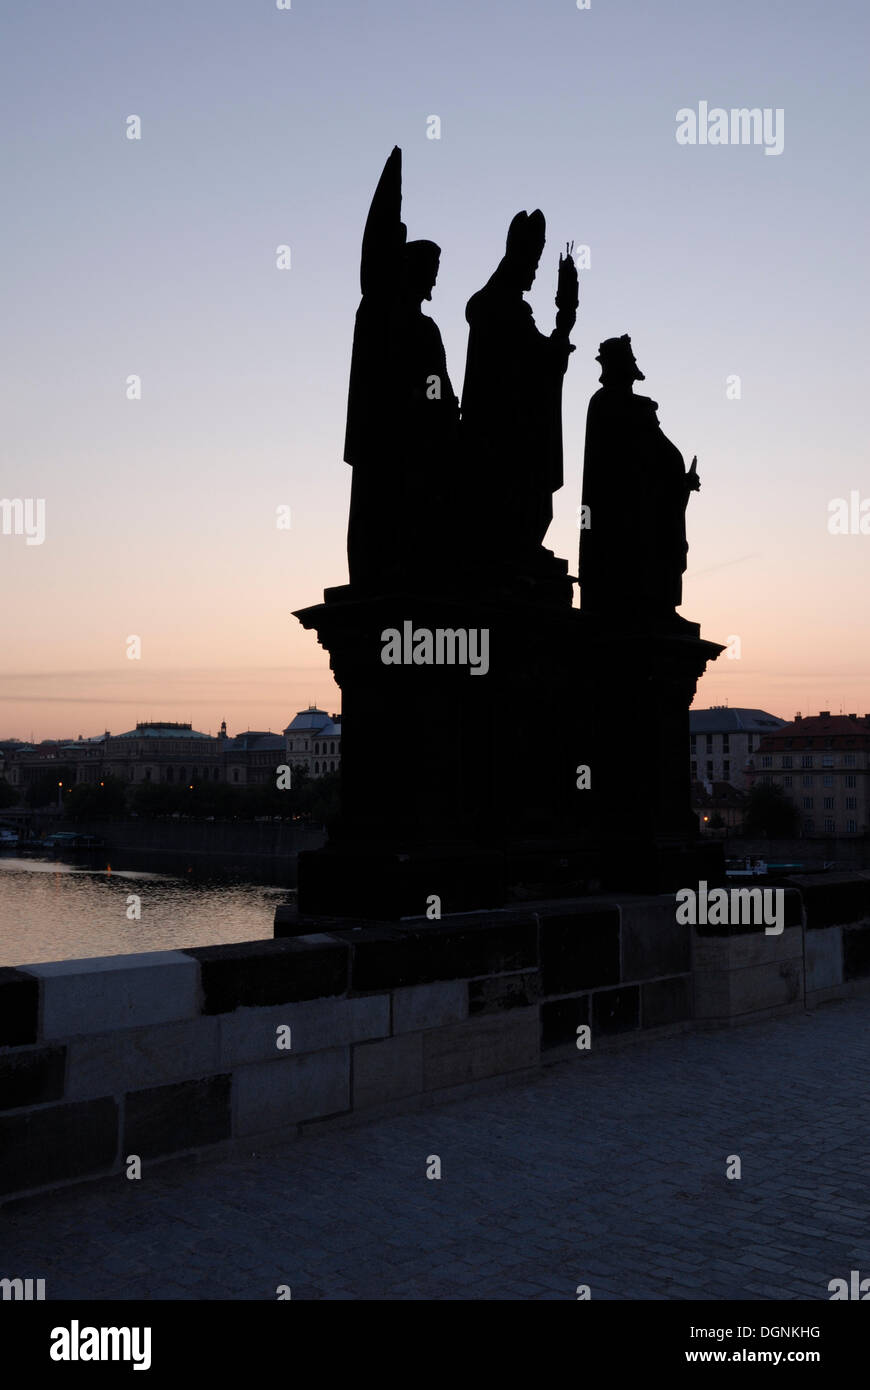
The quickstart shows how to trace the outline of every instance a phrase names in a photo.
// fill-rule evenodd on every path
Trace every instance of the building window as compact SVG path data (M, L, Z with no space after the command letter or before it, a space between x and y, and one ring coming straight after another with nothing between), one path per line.
M730 775L730 760L726 759L723 762L723 777L727 780Z
M823 755L822 760L822 767L830 767L834 766L834 760L833 756L829 755Z
M293 740L288 740L288 750L292 752L294 748L294 744Z
M145 780L151 781L152 777L152 770L150 767L145 769Z
M823 804L823 809L828 810L834 810L834 797L825 797Z
M813 754L802 755L801 760L801 766L804 768L813 768Z
M786 775L783 779L784 787L791 787L793 782L792 776Z
M335 754L335 742L331 740L330 745L330 754L333 755Z
M314 767L314 773L317 774L319 773L319 763L315 760Z
M857 832L857 822L853 819L849 819L846 828L848 833L853 833Z
M814 822L812 819L804 820L804 833L814 833Z
M803 776L801 779L802 786L807 787L812 787L813 783L813 780L811 776Z
M845 780L845 786L848 788L855 788L857 785L856 775L846 775Z
M844 765L847 767L856 767L856 755L851 753L847 753L844 758Z
M690 734L690 746L693 752L696 748L697 742L697 734Z
M824 787L833 787L833 778L831 774L825 774L822 779Z
M335 763L334 761L330 761L330 771L333 772L335 771Z
M768 755L764 755L762 758L762 768L771 768L773 765L773 760L772 756Z
M722 749L723 753L730 753L730 734L724 733L722 739Z
M803 809L813 809L814 797L803 797Z
M239 772L238 768L233 768L233 780L236 784L239 779Z
M853 810L857 809L857 799L854 797L846 797L845 802L845 806L847 810Z
M781 764L782 768L792 768L793 762L791 755L784 755L781 760Z
M825 819L824 826L825 833L831 834L835 833L835 823L833 819Z
M166 770L165 779L167 783L173 782L174 776L174 770L170 765Z
M712 778L713 774L713 760L707 760L706 769L708 779Z
M697 762L693 760L691 763L691 778L696 781L697 778Z

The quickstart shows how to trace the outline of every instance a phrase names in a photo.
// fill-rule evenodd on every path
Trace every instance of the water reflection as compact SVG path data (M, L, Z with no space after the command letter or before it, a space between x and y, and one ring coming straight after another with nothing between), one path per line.
M0 965L9 966L63 959L190 947L271 937L275 906L288 898L288 888L275 881L289 876L283 865L272 882L252 883L250 875L198 865L179 866L179 860L170 861L175 872L155 871L155 856L149 855L147 869L132 861L129 855L107 861L105 850L97 862L78 856L60 859L0 853ZM141 916L135 919L137 897Z

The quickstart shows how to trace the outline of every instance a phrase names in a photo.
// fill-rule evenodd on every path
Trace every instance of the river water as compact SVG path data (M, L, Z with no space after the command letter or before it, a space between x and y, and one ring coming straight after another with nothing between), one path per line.
M148 868L136 867L128 858L116 864L73 856L67 861L18 855L13 851L0 853L0 967L67 959L173 949L272 938L275 905L288 899L288 888L267 883L261 884L206 868L188 868L175 862L171 871L156 872L153 858L147 859ZM130 898L139 898L140 919L129 919L127 913L136 909Z

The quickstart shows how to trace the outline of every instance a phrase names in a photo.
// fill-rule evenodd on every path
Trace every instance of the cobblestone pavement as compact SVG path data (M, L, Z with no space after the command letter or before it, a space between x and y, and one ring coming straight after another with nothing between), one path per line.
M870 1000L856 999L777 1021L635 1044L618 1051L582 1054L520 1084L423 1112L312 1136L256 1157L203 1162L180 1160L147 1170L139 1182L116 1177L0 1209L1 1275L46 1278L48 1298L275 1299L278 1284L290 1285L293 1299L575 1299L578 1284L589 1284L592 1299L828 1299L828 1281L857 1269L870 1276L868 1107L870 1103ZM740 1181L725 1178L729 1154L743 1162ZM425 1176L430 1154L441 1159L441 1179Z

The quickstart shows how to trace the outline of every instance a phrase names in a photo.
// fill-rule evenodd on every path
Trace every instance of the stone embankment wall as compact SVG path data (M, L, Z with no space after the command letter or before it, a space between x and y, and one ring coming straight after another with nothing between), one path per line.
M317 930L276 940L0 969L0 1200L101 1176L127 1174L172 1155L240 1151L330 1125L433 1104L532 1073L552 1061L581 1065L590 1050L683 1029L726 1025L800 1009L870 986L870 875L793 879L785 890L785 925L780 935L767 935L762 926L694 927L677 923L674 897L627 897L544 903L478 915L354 928L349 922L323 921Z

